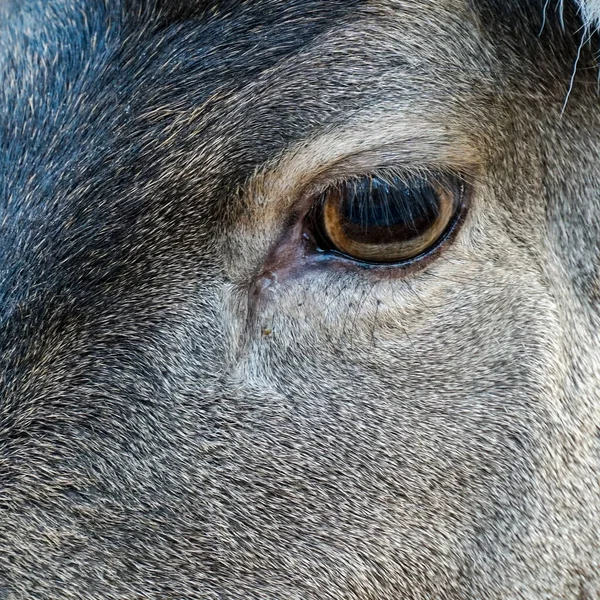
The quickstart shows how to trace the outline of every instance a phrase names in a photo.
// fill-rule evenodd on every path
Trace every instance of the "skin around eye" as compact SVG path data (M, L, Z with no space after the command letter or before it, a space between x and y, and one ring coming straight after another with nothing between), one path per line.
M321 209L317 221L320 231L316 236L325 242L324 250L331 249L358 261L373 263L400 263L415 258L432 248L449 228L461 205L461 186L455 183L424 177L398 178L364 177L335 187L325 192L321 199Z

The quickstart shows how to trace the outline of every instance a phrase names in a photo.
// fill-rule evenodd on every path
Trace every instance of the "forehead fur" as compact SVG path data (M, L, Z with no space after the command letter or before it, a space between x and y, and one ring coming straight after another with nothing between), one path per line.
M233 15L240 11L245 11L253 7L262 7L261 11L265 17L273 10L282 10L294 12L299 10L305 13L318 9L319 14L330 14L331 19L335 19L339 8L344 5L350 6L359 4L359 0L346 0L334 3L317 0L298 2L287 2L280 0L263 0L252 2L240 0L123 0L122 8L126 14L144 17L157 16L162 20L177 21L189 18L201 18L217 14L228 14ZM580 13L580 17L586 25L600 24L600 0L505 0L501 2L489 2L489 0L470 0L474 6L490 4L494 12L510 16L515 22L522 21L532 22L541 19L546 20L550 13L555 13L563 18L565 9L572 9ZM415 3L417 11L420 3ZM426 10L426 1L423 8Z

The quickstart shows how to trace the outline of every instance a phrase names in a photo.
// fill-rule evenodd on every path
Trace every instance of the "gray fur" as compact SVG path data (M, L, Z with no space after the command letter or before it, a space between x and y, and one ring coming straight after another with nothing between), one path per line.
M600 598L600 113L593 52L584 46L568 104L562 109L579 43L577 6L515 0L229 1L5 0L0 3L0 299L0 597L12 600L135 599L576 600ZM410 169L439 168L467 172L474 188L470 211L454 242L423 269L403 274L348 268L308 269L292 251L275 261L279 247L295 243L283 235L308 186L384 164Z

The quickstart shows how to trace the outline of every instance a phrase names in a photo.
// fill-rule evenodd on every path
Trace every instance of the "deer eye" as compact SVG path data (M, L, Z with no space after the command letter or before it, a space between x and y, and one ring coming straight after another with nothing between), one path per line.
M384 177L374 176L358 178L335 186L325 191L316 206L313 218L313 233L319 249L323 251L334 251L355 260L370 263L401 263L421 256L438 246L457 221L462 206L463 186L461 180L446 175L437 177L424 175L405 177L398 176Z

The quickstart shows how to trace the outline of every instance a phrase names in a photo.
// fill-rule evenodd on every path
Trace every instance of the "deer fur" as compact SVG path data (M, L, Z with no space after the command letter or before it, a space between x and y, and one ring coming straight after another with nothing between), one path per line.
M594 43L581 45L581 26L597 26L600 3L519 0L0 0L0 599L5 600L508 600L595 600L600 594L600 112ZM460 172L469 181L470 206L458 234L431 261L412 270L368 268L334 260L309 270L291 225L315 189L381 166Z
M581 9L583 16L586 25L595 27L600 24L600 2L597 0L580 0Z

